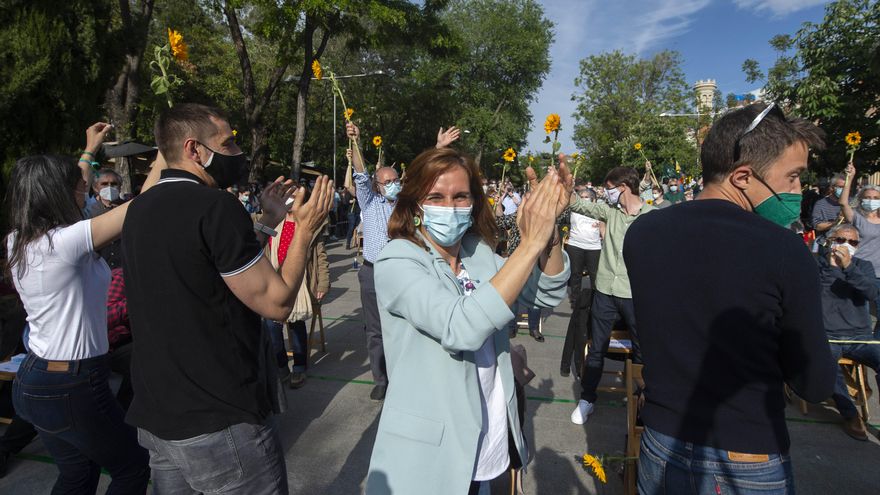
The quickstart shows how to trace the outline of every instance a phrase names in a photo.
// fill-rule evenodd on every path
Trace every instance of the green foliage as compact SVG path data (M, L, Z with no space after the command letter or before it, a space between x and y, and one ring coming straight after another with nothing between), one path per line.
M99 104L119 60L111 48L117 35L110 27L111 2L99 0L73 0L62 2L47 0L7 0L0 9L0 123L0 162L5 176L17 158L27 154L52 152L71 154L84 145L86 127L103 117Z
M856 156L856 166L867 171L877 171L880 167L880 114L877 107L880 100L880 64L877 64L880 35L880 2L868 0L842 0L827 4L824 20L820 23L806 23L794 36L778 35L769 42L779 53L776 63L764 75L754 60L748 60L743 66L750 82L765 80L768 98L781 103L793 114L818 122L827 135L827 149L819 154L818 169L825 173L842 170L848 158L844 138L850 131L859 131L862 135L862 145Z
M697 157L694 135L701 124L696 117L680 117L660 115L672 113L692 113L693 94L685 81L678 52L666 51L658 53L651 59L641 59L616 51L588 57L580 62L580 73L575 82L579 89L572 97L577 103L574 142L587 158L585 168L593 181L600 181L607 171L616 166L625 165L641 169L645 162L634 148L636 142L642 143L642 151L660 171L664 165L673 165L676 160L689 172L697 170Z

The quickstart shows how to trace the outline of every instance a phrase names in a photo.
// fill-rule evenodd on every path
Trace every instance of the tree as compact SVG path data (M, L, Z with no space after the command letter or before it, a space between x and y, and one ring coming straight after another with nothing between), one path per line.
M275 62L271 68L264 88L260 91L257 87L251 58L237 9L241 8L238 2L224 0L221 7L238 57L240 66L245 115L251 136L251 167L249 180L254 181L261 178L267 157L266 145L268 132L264 118L268 107L291 62L297 31L299 12L282 3L258 0L249 5L255 26L253 32L274 43L276 50ZM312 29L307 22L306 31Z
M133 12L130 0L119 0L117 4L121 32L118 38L123 54L123 59L113 85L108 89L105 99L105 107L112 123L117 140L122 141L132 138L132 129L140 101L141 73L141 64L148 39L155 0L141 0L135 3L135 8ZM131 178L132 172L127 159L121 159L117 166L117 171L122 178L122 191L131 192Z
M701 124L696 117L668 115L693 113L694 95L685 81L679 53L671 51L660 52L650 59L638 59L634 56L615 51L588 57L580 62L580 73L575 82L578 89L572 98L578 105L575 113L574 142L587 158L587 168L594 179L601 179L609 169L624 164L642 167L641 154L633 148L637 142L642 144L642 151L656 166L673 165L677 161L690 170L695 169L697 161L695 139Z
M449 79L455 90L455 97L458 101L459 125L471 131L471 137L465 144L475 155L478 166L485 151L491 151L493 160L497 160L503 150L511 146L518 148L524 143L532 118L528 108L550 69L549 48L553 40L552 23L545 17L542 5L532 0L455 0L444 20L452 27L458 47L458 56L440 60L434 73Z
M71 0L61 3L49 0L7 0L0 10L0 123L0 156L4 171L8 171L15 160L25 154L54 152L72 154L84 145L84 129L103 117L100 102L121 60L108 47L114 44L111 4L107 1L93 0Z
M824 19L820 24L806 22L793 37L778 35L771 40L771 45L779 52L775 64L764 74L755 60L747 60L743 67L750 82L766 80L765 90L767 98L780 103L791 113L817 122L827 134L827 149L819 155L819 169L825 172L843 169L848 158L844 136L851 131L859 131L862 136L862 146L856 157L866 169L877 170L880 166L880 120L880 68L877 63L880 34L880 4L870 0L840 0L827 5Z

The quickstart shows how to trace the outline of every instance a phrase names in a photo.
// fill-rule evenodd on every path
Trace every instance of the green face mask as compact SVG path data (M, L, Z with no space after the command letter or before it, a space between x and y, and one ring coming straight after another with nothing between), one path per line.
M787 228L793 223L799 219L800 214L802 195L793 193L775 193L769 197L754 208L754 212L760 216L781 226Z

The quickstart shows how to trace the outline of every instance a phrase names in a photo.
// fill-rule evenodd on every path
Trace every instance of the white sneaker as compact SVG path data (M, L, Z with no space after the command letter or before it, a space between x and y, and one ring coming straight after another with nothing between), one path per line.
M587 422L589 415L593 413L594 407L593 403L591 403L585 400L579 400L577 406L571 414L571 421L575 424L581 425Z

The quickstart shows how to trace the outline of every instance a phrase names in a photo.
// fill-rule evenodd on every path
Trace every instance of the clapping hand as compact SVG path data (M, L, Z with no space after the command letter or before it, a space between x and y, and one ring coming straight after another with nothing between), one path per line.
M543 249L549 242L556 229L557 208L561 189L560 179L557 173L548 173L539 183L534 172L529 166L526 172L533 189L524 196L517 212L517 222L522 238L521 244Z
M265 216L269 216L270 223L274 222L271 226L275 225L282 220L288 210L288 206L287 202L293 194L294 190L294 184L292 180L279 176L277 179L266 187L259 196L259 200Z
M320 176L316 181L309 200L304 202L305 188L299 188L294 195L294 204L293 208L296 213L296 217L298 229L302 228L311 234L315 234L319 232L327 218L332 205L334 194L334 188L333 181L325 176Z
M847 247L842 245L838 246L833 246L830 253L831 255L831 262L832 266L837 266L843 269L848 268L852 261L852 257Z

